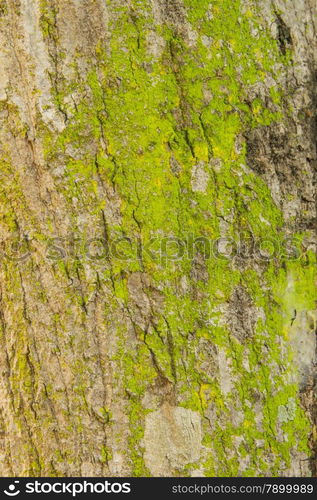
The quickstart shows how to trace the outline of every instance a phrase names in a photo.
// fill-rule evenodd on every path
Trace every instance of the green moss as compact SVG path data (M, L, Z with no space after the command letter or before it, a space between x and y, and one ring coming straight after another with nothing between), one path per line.
M112 453L110 449L109 451L109 448L105 446L103 446L101 450L101 462L104 463L108 463L112 458Z

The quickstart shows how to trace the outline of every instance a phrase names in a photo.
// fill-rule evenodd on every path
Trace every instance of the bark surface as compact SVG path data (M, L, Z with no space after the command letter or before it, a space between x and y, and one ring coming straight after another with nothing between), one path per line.
M316 189L316 2L312 0L0 0L0 8L0 392L0 474L18 476L187 476L308 476L316 474L316 281L315 261Z

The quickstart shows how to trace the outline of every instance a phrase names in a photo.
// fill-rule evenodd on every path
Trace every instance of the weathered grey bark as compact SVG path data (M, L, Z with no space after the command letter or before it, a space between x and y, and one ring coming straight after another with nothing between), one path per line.
M0 0L0 154L0 345L0 475L84 476L118 475L316 475L316 314L314 308L316 293L314 254L316 215L316 16L314 0L213 0ZM182 246L192 238L242 240L250 253L250 233L257 241L296 238L299 255L277 253L266 259L257 255L226 257L204 252L198 244L184 256ZM177 251L171 250L172 239L176 238ZM157 259L158 245L165 255Z

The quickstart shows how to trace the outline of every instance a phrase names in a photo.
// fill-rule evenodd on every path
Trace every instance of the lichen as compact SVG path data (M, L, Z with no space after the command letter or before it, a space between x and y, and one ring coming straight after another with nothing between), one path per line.
M81 235L83 248L91 236L93 227L109 245L120 237L130 241L136 250L133 258L123 259L116 255L107 255L100 266L85 254L72 260L58 259L54 268L55 278L64 284L63 298L75 307L64 316L77 314L77 321L85 326L89 296L97 291L96 281L110 286L112 297L104 299L105 316L116 310L129 320L135 338L131 345L130 333L122 323L121 331L114 331L105 317L104 324L118 339L117 351L113 358L116 368L116 380L124 386L129 425L127 461L133 476L150 475L144 463L144 421L146 413L142 400L157 378L174 385L177 403L200 413L203 423L205 451L200 463L191 466L213 476L258 475L277 475L290 465L294 451L308 452L309 422L300 406L298 386L291 381L293 366L291 349L287 342L290 306L312 309L316 295L311 281L315 272L311 254L290 262L282 253L272 259L249 260L239 267L234 258L216 255L213 247L203 259L198 272L194 273L195 258L204 252L203 243L227 237L236 245L244 234L282 246L286 234L283 214L274 201L267 184L248 169L244 136L252 128L271 125L286 120L283 91L277 77L291 62L291 51L280 52L278 45L264 25L256 8L244 11L239 0L183 0L186 12L183 28L172 22L156 23L148 0L107 4L112 13L108 41L97 40L86 70L80 68L80 53L67 68L74 77L66 81L60 68L67 64L58 37L58 11L51 2L41 0L41 27L52 64L51 85L52 101L63 119L64 129L58 133L38 117L38 140L42 141L46 165L52 168L55 189L66 203L73 232ZM223 320L223 308L227 307L237 286L244 286L260 314L253 336L240 343ZM137 272L149 275L151 284L142 291L150 299L151 287L161 292L163 307L142 316L141 327L132 315L133 297L127 285L127 277ZM12 389L16 395L20 390L33 397L32 371L22 347L27 343L28 318L16 316L16 328L19 332ZM85 360L78 358L72 368L75 380L74 395L77 407L89 414L89 406L85 396L88 385ZM217 367L212 375L204 369L221 348L230 361L232 388L226 395L222 391ZM10 233L17 229L13 207L23 199L21 186L5 192L6 199L12 198L1 215ZM110 202L105 194L108 190L117 194L120 201L120 222L109 222ZM149 50L148 37L152 31L163 41L162 52L155 59ZM250 97L252 87L258 84L266 85L268 77L276 83L268 89L266 98ZM205 173L203 189L192 189L192 175L199 165ZM13 265L7 264L6 281L16 283L10 293L18 293L19 280ZM56 226L47 224L47 234L38 228L33 233L36 240L53 238ZM45 457L36 457L26 474L39 474ZM104 445L100 451L100 462L107 465L113 454L110 446ZM171 239L184 245L178 259L168 252ZM70 425L79 435L85 425L79 414ZM63 318L54 317L58 335L66 334ZM290 296L286 292L289 274L297 277ZM54 173L53 167L63 163L63 175ZM59 460L75 460L71 452L66 452ZM64 285L74 277L78 287ZM71 349L76 341L70 333L68 341ZM171 473L187 474L188 467ZM31 422L35 418L25 409L27 419ZM185 277L188 284L186 289L181 284ZM33 359L33 369L40 370ZM30 226L36 227L30 215ZM154 253L146 251L150 244Z

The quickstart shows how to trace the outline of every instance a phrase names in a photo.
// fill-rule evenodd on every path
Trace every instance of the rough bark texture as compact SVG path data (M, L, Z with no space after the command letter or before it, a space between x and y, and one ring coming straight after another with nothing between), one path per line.
M292 475L309 476L316 473L316 407L314 401L316 348L315 215L314 170L316 166L316 14L312 0L0 0L1 53L0 94L0 230L1 242L0 285L0 474L20 476L181 475L205 476Z

